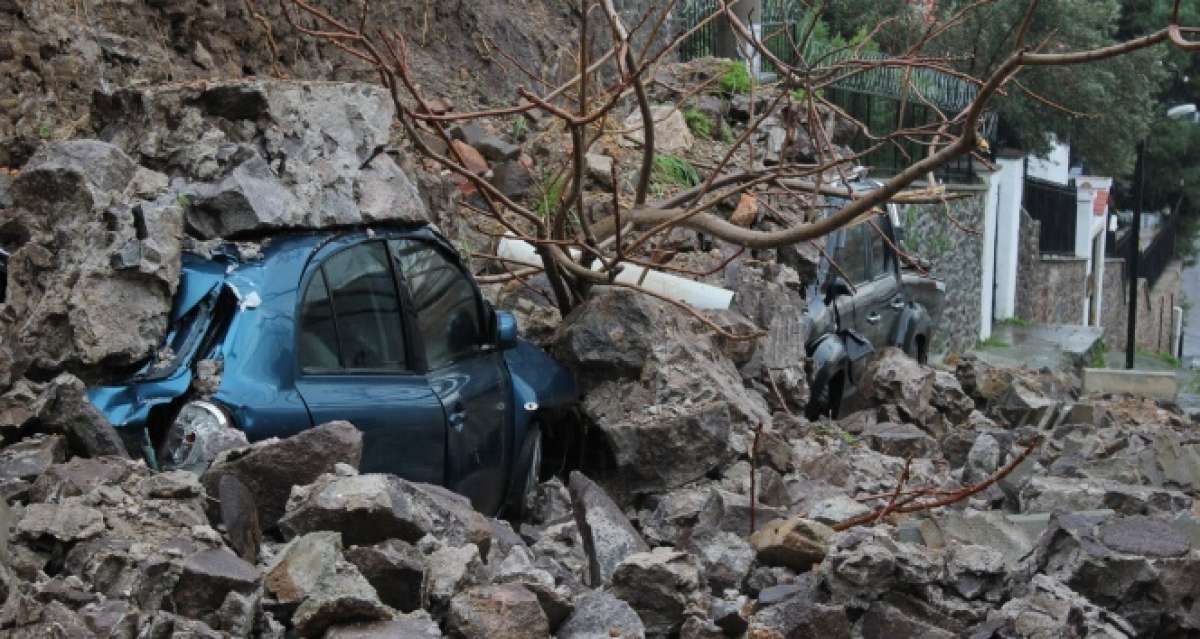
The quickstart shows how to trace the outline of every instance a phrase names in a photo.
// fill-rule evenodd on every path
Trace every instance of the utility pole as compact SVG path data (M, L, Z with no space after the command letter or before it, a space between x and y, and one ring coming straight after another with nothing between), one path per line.
M1131 231L1132 235L1127 261L1129 270L1129 302L1127 308L1127 326L1126 369L1133 369L1135 365L1136 341L1136 326L1138 306L1138 271L1140 252L1140 231L1143 203L1145 168L1145 154L1146 140L1141 140L1137 146L1137 159L1135 171L1135 185L1136 191L1134 212Z

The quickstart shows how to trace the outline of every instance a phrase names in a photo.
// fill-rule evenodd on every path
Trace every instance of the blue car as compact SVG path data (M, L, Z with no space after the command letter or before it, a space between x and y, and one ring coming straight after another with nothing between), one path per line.
M206 256L186 254L166 342L157 357L132 376L88 391L90 399L120 432L130 451L140 450L152 467L167 468L206 462L230 441L284 437L331 420L348 420L363 432L362 472L389 472L410 480L440 484L468 497L479 511L490 514L521 506L537 480L542 450L542 424L577 401L577 389L568 371L539 349L518 338L515 317L491 308L453 247L428 224L289 234L273 237L256 255L243 255L236 245L225 246Z

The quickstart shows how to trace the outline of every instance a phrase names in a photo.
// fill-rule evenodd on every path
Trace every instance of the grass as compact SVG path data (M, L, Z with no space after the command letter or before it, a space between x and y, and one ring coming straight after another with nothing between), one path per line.
M991 336L985 340L982 340L977 343L976 348L1004 348L1010 346L1008 342L995 336Z
M1094 351L1089 366L1092 368L1107 368L1106 349L1103 348L1103 343L1101 346Z
M510 135L513 140L519 141L523 141L528 133L528 124L524 116L520 115L513 120L511 127Z
M657 182L667 184L672 184L684 187L690 187L699 185L701 181L700 175L694 166L678 156L670 154L655 155L653 175Z
M708 139L712 139L712 135L714 124L711 118L706 114L693 107L685 110L683 114L686 123L690 131L696 136Z
M552 176L546 173L539 187L540 195L535 205L535 210L543 220L548 219L555 212L561 201L563 193L568 181L565 175Z
M1173 369L1178 369L1182 368L1182 361L1178 358L1168 353L1151 351L1139 348L1137 351L1139 354L1147 357L1156 359Z
M794 102L803 102L807 100L808 96L807 90L800 88L796 88L789 93ZM823 90L817 90L815 95L819 98L824 98L825 94Z
M1028 320L1014 316L997 322L997 325L1001 326L1022 327L1028 327L1033 323Z
M742 62L734 61L730 61L725 64L719 83L720 89L727 94L748 94L753 86L753 80L746 65Z

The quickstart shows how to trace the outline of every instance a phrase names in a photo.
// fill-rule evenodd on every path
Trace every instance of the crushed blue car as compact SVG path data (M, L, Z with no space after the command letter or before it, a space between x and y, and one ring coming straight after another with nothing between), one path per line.
M211 453L239 430L250 441L287 436L328 421L347 420L363 431L362 472L389 472L411 480L443 485L470 498L475 507L486 514L519 507L538 480L544 423L573 406L579 393L569 372L540 349L518 338L515 317L493 309L453 247L429 225L282 234L271 238L258 254L246 256L232 243L203 256L185 253L180 284L174 300L170 329L159 355L131 376L89 389L89 397L121 433L130 451L140 450L152 467L173 468L211 461Z

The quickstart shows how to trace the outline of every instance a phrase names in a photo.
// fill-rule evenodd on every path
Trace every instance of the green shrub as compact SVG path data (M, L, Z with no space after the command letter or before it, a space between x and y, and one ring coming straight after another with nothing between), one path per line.
M702 181L696 168L682 158L671 154L661 154L655 156L654 163L653 177L660 183L672 184L687 187L697 186Z
M724 65L723 72L719 82L720 89L727 94L745 94L749 93L753 84L753 80L746 65L743 62L730 60Z
M556 210L561 202L564 190L567 184L567 176L560 174L554 177L546 173L539 187L540 194L535 205L535 210L543 220L548 219Z
M714 126L712 119L704 113L693 107L688 109L683 112L683 116L690 131L696 136L708 139L712 139L712 133Z

